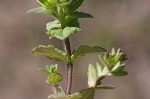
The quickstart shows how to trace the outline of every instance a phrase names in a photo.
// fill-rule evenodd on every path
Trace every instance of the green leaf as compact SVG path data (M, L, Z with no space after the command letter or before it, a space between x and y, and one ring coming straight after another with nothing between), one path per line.
M102 56L100 55L98 55L98 57L104 67L106 65Z
M76 12L71 13L71 16L75 18L93 18L93 16L87 13L81 12L76 11Z
M57 5L60 7L65 7L69 5L71 3L69 2L63 2Z
M97 79L96 71L93 65L91 64L89 64L88 73L87 72L88 78L88 83L89 87L95 87L95 86Z
M51 73L55 73L57 71L58 65L59 64L54 64L56 65L50 65L50 69L51 67L50 71ZM48 66L49 66L49 65L48 64Z
M121 71L119 72L115 73L117 72L112 72L110 73L114 76L125 76L129 74L125 71Z
M114 55L113 59L114 57L114 63L118 63L117 62L122 60L120 59L124 56L120 49L118 49ZM113 49L112 52L113 54Z
M82 99L82 94L78 93L73 93L75 94L67 95L69 96L61 95L53 94L48 97L50 99Z
M48 95L48 99L72 99L68 96L61 96L53 94L49 96Z
M126 64L121 64L120 60L119 63L118 61L114 67L113 66L112 72L118 72L123 70L124 69L124 65Z
M72 99L82 99L82 97L83 97L81 93L73 93L75 94L69 95L71 98Z
M70 0L58 0L62 3L63 2L65 2Z
M112 54L112 56L115 55L116 52L114 48L112 48L111 56Z
M67 63L70 62L69 56L64 52L58 49L51 45L46 46L40 45L39 46L33 49L32 52L34 55L42 55L46 56L51 59L54 59L58 61L62 61Z
M89 89L84 89L79 92L81 93L83 97L80 99L94 99L95 89L93 88L87 88Z
M103 69L102 74L101 72L101 76L107 76L109 72L108 67L106 65Z
M72 0L72 2L70 4L69 8L71 11L72 12L79 8L83 2L85 0Z
M97 89L115 89L115 87L108 85L100 85L95 88Z
M119 54L121 53L117 54L114 56L114 63L115 63L119 61L120 61L121 58L123 54Z
M120 60L119 62L117 62L115 66L113 68L111 72L112 75L115 76L124 76L128 74L127 72L123 71L125 64L121 64Z
M27 13L33 13L31 12L39 13L50 14L54 19L58 19L58 15L55 10L57 9L53 8L47 8L42 6L42 7L33 8L33 9L27 11Z
M57 84L56 84L52 87L53 89L53 91L55 95L60 96L65 96L65 93L61 86Z
M96 46L94 47L90 47L86 45L81 45L78 49L74 51L71 57L72 61L74 62L77 57L87 54L98 52L104 52L107 50L101 47Z
M33 9L26 11L29 13L35 12L36 13L41 13L50 14L51 12L51 10L49 9L44 8L46 7L36 7L38 8L33 8Z
M108 75L109 71L107 67L105 66L103 69L98 62L97 64L96 62L97 74L98 80L97 81L101 79L103 77Z
M53 94L47 97L50 99L82 99L82 94L80 93L75 93L67 96L66 94L65 96L65 93L63 89L57 84L56 84L51 88L53 88L54 94Z
M74 18L70 17L72 18L66 19L67 21L67 26L72 27L76 27L80 28L80 23L78 22L78 18ZM67 18L67 17L66 16L66 18Z
M109 53L107 52L103 54L103 60L105 64L108 68L109 70L111 67L111 63L112 65L111 58L111 57Z
M56 72L58 65L59 64L54 64L56 65L48 65L46 66L46 70L51 74Z
M102 73L102 68L99 63L96 63L97 75L99 77L103 76L101 75Z
M57 20L58 16L57 13L58 15L57 10L56 3L57 5L57 0L37 0L37 2L47 9L51 10L51 13L52 17L56 18Z
M81 29L77 27L65 27L64 29L60 28L54 28L48 31L47 33L51 38L53 36L61 40L63 40L67 38L72 34L76 32L79 32Z
M46 25L46 29L49 30L56 29L60 29L61 27L61 25L58 20L55 20L55 21L47 23Z
M54 5L58 3L58 0L47 0L50 4Z
M67 38L67 37L75 32L77 32L81 31L81 29L77 27L65 27L63 30L64 38L63 36L64 39Z
M55 21L47 23L46 28L48 30L47 34L51 39L51 37L55 37L61 40L63 40L70 36L72 34L81 30L80 28L76 27L66 27L63 29L62 30L61 25L56 19Z
M38 69L44 72L47 72L49 74L55 73L57 70L58 64L53 64L55 65L47 65L45 66L47 67L43 68Z
M52 74L48 76L47 81L48 83L55 84L61 81L62 81L63 78L61 74L57 73L52 73Z
M49 0L37 0L37 2L43 6L48 7L49 7L50 4L51 3L47 1Z

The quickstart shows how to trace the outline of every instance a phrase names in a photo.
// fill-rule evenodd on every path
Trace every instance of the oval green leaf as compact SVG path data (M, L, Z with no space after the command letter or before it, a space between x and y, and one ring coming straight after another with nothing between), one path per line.
M90 47L86 45L81 45L78 49L74 51L71 57L73 63L75 61L77 57L87 54L98 52L106 52L106 49L101 47L96 46L94 47Z
M94 87L96 83L97 79L96 71L93 65L91 64L89 64L88 73L87 72L88 76L88 83L89 87Z
M57 73L52 73L52 74L48 76L47 81L48 83L55 84L61 81L62 81L63 77L61 74Z
M72 0L72 1L69 6L70 12L72 12L79 8L83 2L85 0Z
M100 85L95 88L97 89L115 89L115 87L108 85Z
M68 55L64 52L58 49L51 45L46 46L42 45L39 45L39 46L33 49L32 52L34 55L42 55L46 56L51 59L54 59L58 61L62 61L66 63L70 62L70 59Z
M89 89L84 89L79 92L82 94L82 98L80 99L94 99L95 89L93 88L87 88Z
M76 11L76 12L71 13L70 15L75 18L93 18L93 16L92 15L87 13L81 12Z

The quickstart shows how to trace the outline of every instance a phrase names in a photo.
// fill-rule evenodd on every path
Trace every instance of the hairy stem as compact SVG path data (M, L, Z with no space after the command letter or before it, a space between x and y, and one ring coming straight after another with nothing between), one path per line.
M67 66L67 76L66 89L66 95L69 95L71 93L72 79L73 68L73 64L72 63L68 63ZM71 57L71 49L69 37L68 38L64 40L65 49L67 54Z
M67 77L66 90L66 95L69 95L71 93L72 79L73 68L73 64L67 64Z

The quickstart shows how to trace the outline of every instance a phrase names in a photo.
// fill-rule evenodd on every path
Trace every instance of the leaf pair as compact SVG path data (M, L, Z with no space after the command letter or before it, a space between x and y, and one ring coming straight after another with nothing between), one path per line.
M46 27L47 31L47 34L50 38L55 37L61 40L63 40L70 36L72 34L76 32L79 32L81 29L77 27L66 27L62 29L61 24L56 20L53 22L51 22L47 23Z
M65 95L64 91L63 90L60 86L56 84L56 85L53 86L53 88L54 94L53 94L47 97L50 99L93 99L94 97L95 89L94 88L90 88L84 89L79 92L69 95Z
M48 95L48 99L82 99L81 96L82 98L82 94L80 93L76 93L69 95L65 95L65 93L63 89L57 84L56 83L53 87L53 92L55 93L49 96Z
M98 52L105 52L106 50L104 48L96 46L94 47L90 47L86 45L84 45L80 46L77 50L75 50L71 56L71 57L69 56L64 52L58 49L51 45L45 46L41 45L37 47L32 50L32 53L35 55L42 55L46 56L51 59L54 59L58 61L62 61L66 63L70 63L70 62L74 63L74 61L80 56L84 56L82 55Z
M82 56L86 54L89 54L99 52L106 52L106 49L105 49L101 47L96 46L94 47L90 47L86 45L81 45L76 51L75 49L71 57L71 58L73 62L80 56Z
M44 68L40 68L40 70L45 72L49 74L48 78L47 78L46 82L50 84L55 84L61 81L62 81L63 77L61 74L56 72L57 70L58 65L56 64L54 65L46 65L46 67Z
M46 72L50 75L51 74L56 72L58 67L58 64L54 64L56 65L46 65L46 67L44 68L40 68L41 71Z
M51 45L46 46L42 45L39 45L39 46L33 49L32 52L34 55L42 55L46 56L51 59L54 59L58 61L62 61L66 63L70 62L72 60L70 60L68 55L64 52L58 49Z

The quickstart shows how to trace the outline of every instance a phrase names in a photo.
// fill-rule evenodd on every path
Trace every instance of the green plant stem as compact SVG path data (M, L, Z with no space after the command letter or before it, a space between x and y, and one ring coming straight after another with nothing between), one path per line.
M68 63L67 66L67 76L66 89L66 95L69 95L71 93L72 79L73 68L73 64L72 63ZM71 57L71 49L69 37L68 38L64 40L65 49L67 54Z

